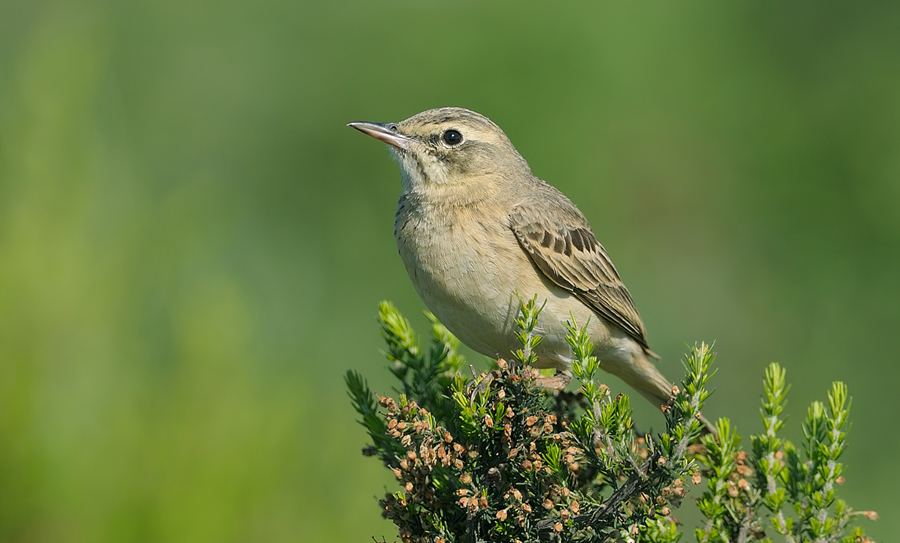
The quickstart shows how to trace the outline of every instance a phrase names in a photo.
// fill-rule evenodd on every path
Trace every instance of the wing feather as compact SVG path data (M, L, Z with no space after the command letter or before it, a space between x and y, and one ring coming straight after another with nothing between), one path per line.
M551 218L549 213L538 211L528 206L520 205L515 207L510 215L510 226L519 243L539 269L552 281L572 294L596 313L620 328L644 347L648 347L644 325L629 293L605 250L591 231L586 221L572 205L574 213L558 214Z

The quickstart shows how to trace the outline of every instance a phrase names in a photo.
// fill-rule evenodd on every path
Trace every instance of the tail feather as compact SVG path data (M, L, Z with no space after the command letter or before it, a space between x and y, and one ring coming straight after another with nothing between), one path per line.
M673 396L673 390L674 384L663 376L654 363L650 361L645 353L641 352L634 355L630 364L615 364L605 369L616 375L656 406L660 408L668 403ZM700 414L699 419L703 425L704 433L716 434L714 425Z

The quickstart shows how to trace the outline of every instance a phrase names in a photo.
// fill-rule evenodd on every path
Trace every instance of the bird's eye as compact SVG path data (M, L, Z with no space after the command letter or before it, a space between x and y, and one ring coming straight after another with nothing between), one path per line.
M449 129L443 133L442 138L444 143L449 146L455 146L461 143L463 139L462 134L458 131L453 129Z

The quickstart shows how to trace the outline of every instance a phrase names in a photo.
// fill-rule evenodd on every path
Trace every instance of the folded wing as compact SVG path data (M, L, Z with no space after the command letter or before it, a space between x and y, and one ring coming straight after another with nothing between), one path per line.
M554 283L567 290L596 313L620 328L647 349L646 333L643 323L630 295L605 250L591 231L587 222L578 212L565 214L550 214L525 205L515 206L510 216L510 226L521 246L540 270Z

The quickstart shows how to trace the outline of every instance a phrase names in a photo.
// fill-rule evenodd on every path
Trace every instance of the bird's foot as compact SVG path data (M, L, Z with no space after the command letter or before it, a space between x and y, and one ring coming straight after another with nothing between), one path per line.
M536 383L543 388L557 392L564 390L572 379L572 375L568 372L559 372L554 375L549 377L541 376L536 378Z
M475 398L487 391L487 390L494 378L493 372L488 372L478 376L473 366L469 366L474 378L467 384L467 392L469 392L470 400L474 402Z

